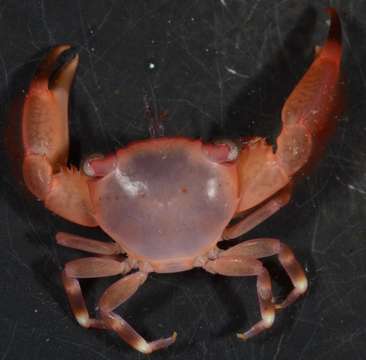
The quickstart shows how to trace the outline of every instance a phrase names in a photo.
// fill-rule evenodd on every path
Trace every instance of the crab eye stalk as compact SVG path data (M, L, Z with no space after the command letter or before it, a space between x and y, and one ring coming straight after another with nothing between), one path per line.
M116 165L116 157L114 154L106 156L99 154L93 154L88 157L83 161L82 165L82 169L84 173L88 176L93 177L102 177L113 171Z
M213 161L218 163L231 162L236 160L239 154L240 147L233 141L228 139L216 140L213 144L204 144L202 147L204 153Z

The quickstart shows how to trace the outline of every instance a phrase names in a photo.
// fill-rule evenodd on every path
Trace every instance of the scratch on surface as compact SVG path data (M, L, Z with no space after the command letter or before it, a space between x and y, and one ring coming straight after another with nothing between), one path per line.
M40 48L36 43L34 39L34 36L31 28L29 22L27 22L27 26L28 32L30 36L31 41L30 41L34 48L38 50L39 52Z
M256 59L257 66L256 64L257 69L260 69L263 65L263 58L265 62L266 61L265 52L266 52L268 48L267 44L269 39L269 37L272 32L272 25L270 22L265 28L263 31L263 38L260 43L260 46L257 52L257 55L252 54L252 58Z
M8 73L4 59L3 55L0 52L0 60L2 68L3 68L4 76L6 91L6 98L9 99L9 88Z
M346 29L343 29L342 31L345 42L348 46L350 54L353 60L357 66L358 67L363 86L366 87L366 80L364 72L362 67L360 64L359 59L354 56L354 54L348 35Z
M168 98L164 100L167 102L178 102L185 103L193 108L197 110L202 114L209 118L212 118L212 115L205 111L197 105L188 99L180 98Z
M80 23L83 36L85 45L84 49L85 48L88 54L89 63L93 78L97 88L101 85L99 85L99 80L96 74L95 68L94 67L94 63L92 60L93 55L91 49L89 48L89 44L88 37L86 34L84 20L82 13L81 5L80 0L78 1L79 15Z
M353 288L349 291L347 291L345 295L341 296L338 290L337 284L331 281L328 281L328 286L329 286L331 290L330 290L334 295L334 297L335 301L329 304L326 304L326 308L322 311L322 317L330 312L337 312L339 311L340 307L342 309L346 308L346 303L345 305L344 300L349 293L353 290Z
M106 22L110 15L112 11L114 4L114 3L113 1L110 7L103 17L102 21L100 23L97 27L96 31L100 31Z
M317 333L319 325L316 327L315 327L311 335L309 336L307 341L303 347L299 355L298 360L300 360L302 359L304 354L305 354L307 349L312 342L314 338L316 333Z
M282 333L282 334L278 343L275 355L274 356L273 360L277 360L279 354L282 346L283 338L284 340L285 333Z
M335 299L335 295L334 291L330 291L330 292L324 295L325 296L321 295L315 307L318 311L319 310L323 307L324 302L330 302L334 297ZM323 293L325 290L324 288Z
M18 323L16 322L15 322L13 327L11 335L7 346L6 349L1 358L1 360L6 360L6 359L8 356L11 348L13 344L17 327Z
M306 307L307 302L307 298L306 297L302 300L299 311L298 312L298 316L295 320L293 324L290 329L290 334L288 338L288 342L290 343L291 338L294 333L295 333L295 329L296 329L301 318L305 307Z
M207 314L205 310L209 307L209 302L210 304L213 300L213 296L209 293L207 293L208 297L207 296L206 301L202 300L203 301L198 301L195 305L196 309L198 306L198 310L199 314L196 318L196 320L194 324L192 324L193 328L191 332L191 335L188 340L188 344L192 344L194 338L195 338L196 334L199 329L200 325L202 322L206 322L206 326L208 327L211 323L207 321Z
M328 359L331 357L329 355L336 352L343 347L347 345L353 348L352 344L355 338L365 334L365 330L363 329L357 329L357 330L351 333L352 334L347 334L347 333L339 338L335 339L330 337L330 341L334 341L332 342L337 343L339 344L335 346L329 346L326 351L322 353L317 357L313 360ZM353 359L352 355L351 358Z
M75 79L80 83L83 90L87 96L89 101L89 102L93 108L95 113L97 117L98 125L100 129L100 133L102 136L105 143L106 144L108 145L108 141L106 133L101 116L99 112L99 110L94 100L87 87L84 83L82 79L79 78Z
M195 62L195 63L199 65L202 69L210 78L214 80L214 78L211 71L210 71L204 63L191 52L187 44L186 38L182 36L180 39L183 45L182 47L186 52Z
M226 71L230 73L231 74L235 75L242 78L250 78L250 76L246 74L243 74L238 72L234 69L227 66L225 66Z
M362 189L351 184L348 184L348 188L351 190L358 192L364 195L366 194L366 191Z
M53 261L58 260L54 253L49 250L49 246L44 242L35 227L31 219L27 205L24 202L20 201L22 208L22 212L24 212L27 227L31 230L31 233L37 240L44 253ZM30 271L30 266L21 260L19 256L16 252L13 246L13 236L11 230L9 218L9 209L6 213L5 218L8 243L8 250L11 255L11 257L15 259L18 263ZM8 186L15 195L22 197L18 189L10 182L6 180L3 180L4 185ZM52 237L52 241L54 236L49 235Z
M223 96L224 98L223 87L223 83L222 74L217 60L216 63L216 67L218 78L217 82L219 90L219 94L220 98L219 100L220 112L220 126L223 127L224 125L224 103Z
M0 13L0 17L3 17L3 14L6 8L7 8L7 4L1 4Z
M324 180L319 188L319 189L314 191L314 189L310 188L310 187L308 182L308 186L312 195L306 200L301 203L295 202L295 204L298 208L302 208L310 203L311 203L314 205L315 205L315 201L314 201L326 188L327 187L330 180L334 175L333 167L332 167L329 172L329 176Z
M51 43L55 43L55 40L49 28L48 24L46 20L46 15L45 11L44 0L41 0L40 3L41 13L42 17L42 21L47 32L50 44Z
M280 50L283 55L283 56L286 61L287 67L292 73L292 69L290 65L291 63L291 58L287 52L286 50L285 43L280 26L279 10L279 6L277 5L275 8L275 25L278 39L279 39L280 46Z
M30 271L31 270L29 266L24 262L21 259L14 249L13 246L13 237L10 230L9 211L7 208L6 217L6 222L7 236L9 240L9 244L8 248L11 255L19 264L23 266L28 270Z
M329 243L326 247L325 246L324 252L328 252L332 247L335 242L339 239L344 239L345 234L353 232L360 226L362 226L362 224L358 223L352 224L352 223L348 225L345 222L343 230L340 231Z
M317 249L316 246L317 237L319 226L320 212L318 212L315 221L314 226L311 243L311 249L312 253L318 253L322 254L323 252Z
M140 22L142 22L146 17L151 16L160 11L160 7L156 7L158 8L155 8L150 11L145 11L143 15L138 18L137 18L135 22L128 26L128 28L117 37L115 41L111 42L110 46L106 48L104 52L98 57L97 57L95 63L94 61L94 65L95 65L105 57L110 50L115 49L120 41L122 40L124 36L130 32L138 26Z
M244 22L244 26L252 20L250 19L252 19L255 12L261 0L257 0L252 6L249 11L247 16Z
M334 159L336 160L338 164L342 169L346 168L347 169L357 169L364 164L363 160L358 160L352 159L352 160L344 156L340 156L339 154L333 155L335 154L331 154L330 153L329 158ZM360 151L359 152L360 156L361 154L363 155L365 154ZM348 149L346 150L352 152L352 149ZM337 176L336 177L339 181L339 177ZM346 165L347 167L344 166Z
M342 179L338 176L335 176L335 177L338 182L344 186L345 186L352 191L358 192L359 193L363 195L366 195L366 190L360 187L350 183L348 184L341 180Z
M366 273L362 273L362 274L353 277L353 278L346 280L333 280L327 282L330 284L348 284L356 281L357 282L360 280L366 279ZM354 290L354 288L353 288L348 291L350 292L345 293L344 297L348 294Z
M89 344L87 345L82 344L70 341L59 337L56 337L54 338L62 343L67 344L83 349L88 352L95 354L102 359L107 360L111 359L107 357L102 353L92 348L91 348Z

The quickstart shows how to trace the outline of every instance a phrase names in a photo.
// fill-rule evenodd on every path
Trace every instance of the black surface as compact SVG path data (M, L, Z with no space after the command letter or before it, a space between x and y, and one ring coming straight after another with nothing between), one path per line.
M321 9L330 4L326 1L231 1L5 1L0 4L1 168L0 235L1 242L0 261L0 360L87 359L143 359L111 333L81 329L72 317L59 279L59 271L67 260L81 256L79 252L55 246L54 234L61 230L105 239L99 231L82 228L54 216L23 191L13 171L17 159L9 160L9 148L4 142L10 106L26 88L41 57L50 46L61 43L71 43L80 49L81 60L71 98L72 162L78 163L82 154L111 151L133 140L148 137L148 127L143 118L143 94L147 94L160 109L169 111L165 134L207 138L257 134L274 138L280 124L279 114L284 100L311 61L314 47L326 37L327 17ZM366 3L362 1L331 1L339 9L344 28L344 71L348 97L347 111L325 156L313 174L298 186L292 203L245 237L269 236L278 237L291 246L306 269L311 287L306 297L278 315L272 330L244 344L235 338L235 332L246 329L259 318L254 278L232 279L212 276L200 270L177 274L153 275L139 293L119 311L149 339L168 335L175 329L178 333L177 343L168 350L152 355L152 359L253 359L257 360L314 359L366 359L366 235L365 118ZM274 260L269 264L277 296L284 295L290 289L288 280ZM110 280L84 281L90 308Z

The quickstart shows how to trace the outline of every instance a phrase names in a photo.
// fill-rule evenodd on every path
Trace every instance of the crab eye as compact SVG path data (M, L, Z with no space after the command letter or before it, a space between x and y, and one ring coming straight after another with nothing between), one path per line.
M227 139L216 140L213 144L204 144L203 149L207 156L213 161L220 163L235 161L238 157L240 148L234 141Z
M240 150L240 145L236 141L229 139L221 139L217 140L213 143L220 145L225 145L228 147L229 151L227 157L227 161L232 161L236 160L239 154Z
M110 172L115 168L116 158L114 154L106 156L99 154L94 154L87 157L83 162L81 167L83 172L88 176L93 177L99 177L104 176Z
M104 158L105 157L101 154L96 153L88 156L83 160L80 168L81 168L85 175L92 177L95 177L96 175L94 170L91 165L91 161L99 159L100 160Z

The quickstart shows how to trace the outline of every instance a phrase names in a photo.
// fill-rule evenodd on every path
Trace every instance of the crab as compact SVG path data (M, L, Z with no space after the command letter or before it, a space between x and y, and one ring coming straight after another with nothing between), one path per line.
M41 63L25 97L22 118L22 139L24 148L23 177L27 188L54 213L72 222L89 227L99 226L114 242L104 242L60 232L55 235L58 244L90 253L95 255L67 262L61 276L73 314L80 325L86 328L96 328L114 331L133 348L143 353L149 353L169 346L176 341L176 334L150 342L146 340L114 310L128 300L146 281L150 273L169 273L187 271L199 266L210 273L236 277L256 276L261 319L246 331L237 335L241 339L246 340L270 328L274 321L276 311L290 305L306 292L308 284L304 270L289 247L276 238L255 238L223 250L217 244L239 237L270 217L290 201L294 182L318 159L337 122L340 97L341 27L336 10L329 9L331 24L327 40L317 53L312 64L285 102L282 112L282 129L277 139L275 149L262 138L242 138L205 143L201 140L181 137L158 137L137 141L110 154L88 157L80 170L67 166L69 142L68 129L68 97L78 63L78 54L71 58L55 71L55 63L70 45L55 46ZM95 319L89 314L79 283L79 279L105 277L121 275L120 279L105 290L98 303L98 315ZM275 255L293 283L293 288L284 300L278 303L273 299L270 275L259 259Z

